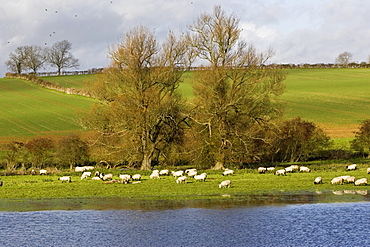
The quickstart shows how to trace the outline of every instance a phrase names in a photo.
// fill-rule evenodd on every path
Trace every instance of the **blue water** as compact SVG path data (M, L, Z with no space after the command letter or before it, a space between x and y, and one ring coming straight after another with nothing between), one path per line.
M293 205L219 209L184 208L186 209L149 211L133 210L95 211L91 210L69 211L0 212L0 246L370 246L369 228L370 224L370 202L359 202L357 203L299 204Z

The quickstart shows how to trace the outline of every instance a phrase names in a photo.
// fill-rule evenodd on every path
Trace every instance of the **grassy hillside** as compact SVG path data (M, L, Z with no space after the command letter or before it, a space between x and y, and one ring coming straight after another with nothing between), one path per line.
M306 120L314 122L324 129L332 138L341 138L340 142L346 145L346 141L354 136L353 131L357 130L359 124L365 119L370 118L370 96L368 92L370 88L370 69L287 69L286 92L279 98L285 104L286 110L285 118L288 119L299 116ZM1 107L0 112L0 136L5 138L23 136L48 135L63 134L75 131L82 131L81 127L77 125L75 121L76 115L87 110L93 104L93 100L84 97L69 95L41 88L23 80L2 78L0 82L0 92L2 96L0 100ZM76 76L61 76L43 77L41 78L64 87L82 88L86 86L86 81L93 80L96 75L80 75ZM192 95L191 83L193 74L189 72L184 74L184 80L179 89L186 98L190 99Z
M35 85L25 80L17 79L2 78L0 81L0 91L1 95L0 100L0 136L3 140L8 138L15 139L18 137L30 137L42 135L64 135L69 133L84 130L75 122L77 115L87 111L92 105L94 101L89 98L61 93L43 88Z
M353 137L353 131L357 130L359 124L365 119L370 118L370 96L369 92L370 86L370 69L295 69L293 70L288 70L288 76L286 82L286 92L281 96L281 100L286 103L286 118L291 118L296 116L300 116L306 120L313 121L322 127L330 136L335 138L348 137Z

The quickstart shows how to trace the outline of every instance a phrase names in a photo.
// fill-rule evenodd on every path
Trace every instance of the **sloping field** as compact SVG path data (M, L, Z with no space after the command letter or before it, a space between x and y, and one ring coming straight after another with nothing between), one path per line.
M79 89L84 88L87 82L94 79L97 76L94 74L90 74L86 75L74 75L56 76L52 76L40 77L38 78L43 79L52 83L58 84L59 86L67 88L74 88Z
M353 131L357 130L362 121L370 117L370 69L294 69L288 71L288 76L286 82L286 92L281 96L281 100L286 103L286 118L290 118L300 116L306 120L314 122L324 129L332 138L348 137L346 138L354 137Z
M362 121L370 117L370 69L287 69L286 92L279 98L285 105L285 118L289 119L299 116L305 120L314 122L324 129L332 138L354 138L354 132ZM94 101L88 98L60 93L55 91L44 89L25 80L2 78L0 82L0 106L0 138L17 137L27 137L43 135L62 135L77 131L83 130L75 121L77 114L88 110ZM41 78L65 87L83 88L87 80L93 80L96 75L79 75L77 76L65 76L43 77ZM184 80L179 89L188 100L193 96L190 84L193 74L189 72L184 74Z
M17 137L30 137L44 135L62 135L70 133L82 131L84 129L76 123L77 115L87 111L92 105L94 101L89 98L61 93L52 90L48 90L33 84L25 80L17 79L1 78L0 81L0 135L1 139L10 138L13 140Z

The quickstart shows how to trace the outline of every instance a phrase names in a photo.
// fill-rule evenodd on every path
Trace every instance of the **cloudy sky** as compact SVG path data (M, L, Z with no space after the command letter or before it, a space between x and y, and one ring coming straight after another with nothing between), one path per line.
M352 53L354 62L367 61L370 51L370 1L366 0L236 0L83 0L21 0L7 1L1 0L0 9L0 77L4 77L7 70L5 63L10 53L20 46L33 45L47 47L58 41L67 40L72 43L72 54L79 59L81 70L104 67L108 64L107 52L109 47L119 42L125 32L138 25L143 25L155 31L158 38L164 37L169 29L175 30L187 30L186 26L202 13L206 12L211 13L214 5L221 5L227 14L235 13L240 19L240 26L243 30L243 37L247 42L252 43L261 51L266 50L271 46L277 54L269 61L273 63L333 63L338 55L345 51ZM45 70L54 71L53 67Z

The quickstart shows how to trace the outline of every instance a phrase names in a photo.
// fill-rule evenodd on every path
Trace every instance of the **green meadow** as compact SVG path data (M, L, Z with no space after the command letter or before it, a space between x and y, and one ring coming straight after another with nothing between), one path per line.
M1 107L0 112L0 139L15 139L19 138L52 135L67 135L72 132L83 131L82 127L77 124L76 119L79 114L87 112L94 102L94 99L73 95L69 95L37 86L25 80L18 79L2 78L0 81L0 103Z
M348 141L354 137L353 131L357 130L359 124L370 116L370 96L369 92L370 86L370 69L334 69L287 69L286 89L279 99L284 105L285 111L284 119L289 119L299 116L305 120L314 122L323 129L340 145L348 145ZM83 130L75 121L77 115L88 110L95 101L85 97L65 94L42 88L24 80L16 79L0 78L0 105L0 138L33 137L41 135L60 135ZM77 88L85 88L88 81L93 81L96 75L71 75L69 76L53 76L41 78L64 87ZM191 86L191 82L194 75L193 72L186 72L183 77L183 81L180 85L179 90L187 100L191 100L193 94Z
M284 202L284 200L295 200L303 196L303 200L297 203L313 202L315 195L325 194L324 200L331 200L329 195L338 194L350 194L350 198L337 198L333 200L362 200L362 196L367 193L367 186L356 186L352 184L334 185L330 184L331 179L338 176L349 175L359 178L369 178L365 164L358 164L359 170L347 172L344 164L320 166L311 165L311 173L303 173L299 172L289 173L285 176L278 176L270 172L263 174L258 174L256 169L249 169L235 170L235 174L226 177L222 176L222 171L205 171L208 175L205 182L196 182L193 178L189 178L186 184L178 184L173 176L163 176L159 179L149 179L149 172L141 171L126 171L130 174L141 173L143 178L139 184L123 184L119 182L106 184L102 181L94 181L89 178L81 180L80 173L65 171L60 171L47 175L2 176L3 184L0 195L0 210L14 210L15 202L27 202L36 203L40 200L50 201L65 198L65 201L56 201L61 205L69 201L75 201L79 206L89 202L95 207L100 204L109 203L113 200L123 205L130 204L161 201L168 203L190 201L201 201L218 202L225 200L235 203L251 203L258 200L263 203ZM72 183L61 182L58 178L67 174L72 177ZM231 187L220 189L218 185L225 180L231 180ZM123 171L113 169L105 172L114 174L113 179L119 179L118 175ZM322 184L314 185L313 180L320 175L324 179Z

